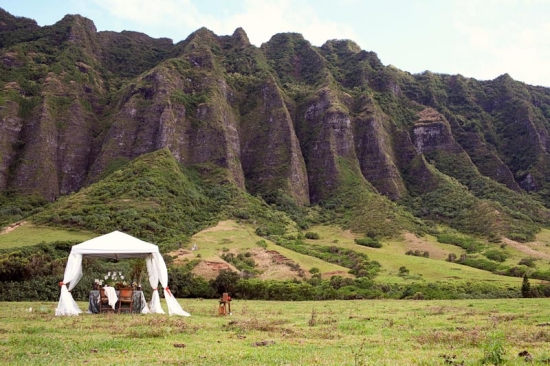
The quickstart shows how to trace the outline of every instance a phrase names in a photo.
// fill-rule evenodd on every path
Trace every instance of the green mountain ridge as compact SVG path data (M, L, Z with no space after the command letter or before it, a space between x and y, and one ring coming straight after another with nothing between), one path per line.
M550 89L518 83L506 75L490 81L426 72L415 75L382 64L374 52L363 51L351 40L331 40L316 48L297 33L277 34L259 48L252 45L241 27L229 36L218 36L203 27L176 44L167 38L155 39L138 32L98 32L91 20L71 14L52 26L38 27L36 22L0 11L0 108L0 226L25 218L50 225L72 226L100 233L119 228L152 241L174 246L206 227L224 218L253 220L261 232L285 234L320 221L333 223L373 238L391 237L402 232L435 233L442 224L462 232L494 240L504 237L526 242L550 222L549 168Z

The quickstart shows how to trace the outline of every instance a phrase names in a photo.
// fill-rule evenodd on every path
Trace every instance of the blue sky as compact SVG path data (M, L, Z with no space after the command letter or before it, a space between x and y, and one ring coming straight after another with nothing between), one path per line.
M252 43L258 46L269 40L272 35L282 32L299 32L314 45L319 46L329 39L352 39L363 49L376 52L383 63L415 74L427 70L438 73L455 74L487 80L508 72L514 79L534 85L550 86L550 0L272 0L20 0L0 0L0 7L14 15L35 19L39 25L50 25L58 21L66 14L80 14L93 20L98 30L120 31L125 30L139 31L153 37L169 37L175 42L183 40L192 32L203 26L220 35L232 34L236 28L243 27Z

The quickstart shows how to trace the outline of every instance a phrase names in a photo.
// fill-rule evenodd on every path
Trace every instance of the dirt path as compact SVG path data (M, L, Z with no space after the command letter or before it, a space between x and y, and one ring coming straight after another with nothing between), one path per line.
M550 259L550 254L538 251L525 244L520 243L506 238L505 238L501 241L507 245L516 249L530 256L535 258L546 259ZM530 244L539 245L544 245L541 243L537 242L533 242Z
M0 235L9 233L17 228L26 224L28 223L25 221L21 221L23 222L17 222L7 226L1 232L0 230Z

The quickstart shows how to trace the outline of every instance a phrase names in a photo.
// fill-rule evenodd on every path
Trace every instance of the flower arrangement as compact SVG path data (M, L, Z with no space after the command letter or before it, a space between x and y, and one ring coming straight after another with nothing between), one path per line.
M112 271L114 272L108 272L104 277L104 281L102 280L97 280L96 278L96 283L97 283L101 286L104 282L106 287L107 286L118 288L126 287L127 285L126 281L125 280L125 276L120 272Z

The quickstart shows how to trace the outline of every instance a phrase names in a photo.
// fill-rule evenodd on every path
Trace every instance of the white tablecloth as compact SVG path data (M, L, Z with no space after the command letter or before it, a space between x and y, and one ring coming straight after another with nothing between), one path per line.
M116 291L114 287L106 286L104 288L106 294L108 298L108 302L110 306L114 309L118 301L118 297L116 293Z

